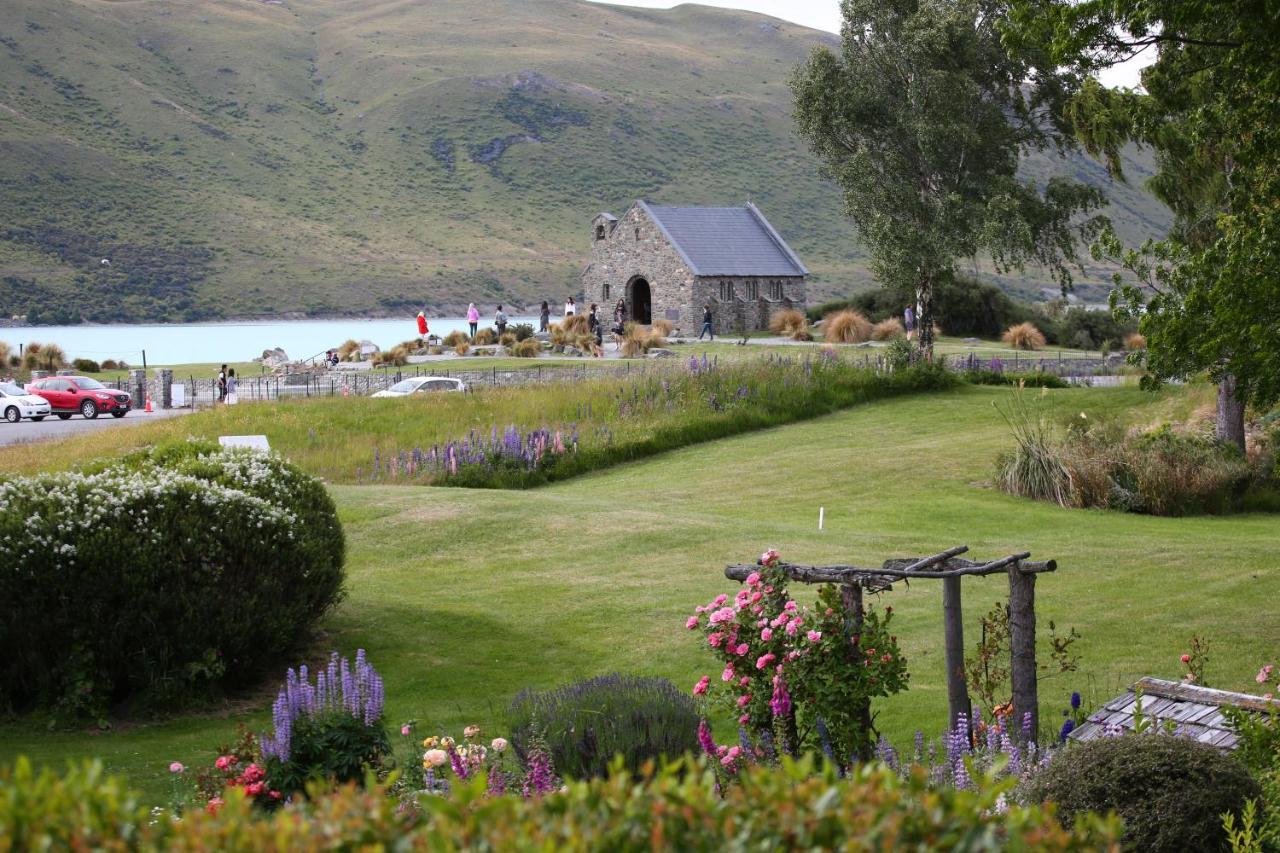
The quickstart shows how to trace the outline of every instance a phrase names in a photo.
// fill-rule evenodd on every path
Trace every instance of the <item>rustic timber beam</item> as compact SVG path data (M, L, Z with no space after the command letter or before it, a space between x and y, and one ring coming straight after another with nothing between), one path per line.
M833 583L838 584L859 583L865 580L882 583L886 581L917 579L942 579L954 577L1005 574L1009 565L1017 564L1015 570L1025 575L1056 571L1057 566L1054 560L1039 562L1026 561L1027 553L1011 556L987 563L976 563L938 570L907 570L895 568L871 568L848 565L814 566L781 562L777 565L783 569L791 580L812 584ZM751 573L760 571L762 567L756 564L733 564L726 567L725 576L729 579L743 582Z

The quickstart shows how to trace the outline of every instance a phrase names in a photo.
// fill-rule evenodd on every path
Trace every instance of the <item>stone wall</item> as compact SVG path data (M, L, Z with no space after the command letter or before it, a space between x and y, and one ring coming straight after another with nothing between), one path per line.
M704 304L711 306L715 334L731 336L740 330L752 331L766 329L773 314L780 310L793 308L802 311L807 307L805 281L802 277L701 277L696 280L694 292L697 301L699 321L696 330L701 331L701 311Z

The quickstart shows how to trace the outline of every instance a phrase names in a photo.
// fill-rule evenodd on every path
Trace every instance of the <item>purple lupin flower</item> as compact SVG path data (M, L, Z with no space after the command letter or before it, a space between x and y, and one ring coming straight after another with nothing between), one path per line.
M497 764L493 764L490 768L487 779L487 792L488 796L493 797L501 796L506 793L507 783L506 777Z
M712 758L716 758L716 745L712 736L710 725L704 717L699 723L697 734L698 740L701 747L706 754Z

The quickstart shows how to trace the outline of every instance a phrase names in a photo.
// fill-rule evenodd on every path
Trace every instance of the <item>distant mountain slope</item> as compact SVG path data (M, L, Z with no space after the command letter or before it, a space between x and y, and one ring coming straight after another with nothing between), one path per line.
M292 313L400 312L425 302L441 311L468 301L526 303L570 293L589 251L588 222L601 208L619 212L638 196L676 205L756 202L813 269L818 299L866 284L865 258L840 210L839 198L792 131L786 78L812 46L834 37L758 15L695 6L659 11L552 0L0 0L0 316L32 312L46 320L78 315L95 320L168 320ZM1120 187L1113 216L1133 236L1162 232L1168 217L1155 201L1133 188ZM1038 177L1064 170L1095 182L1106 181L1101 168L1080 158L1030 161L1027 172Z

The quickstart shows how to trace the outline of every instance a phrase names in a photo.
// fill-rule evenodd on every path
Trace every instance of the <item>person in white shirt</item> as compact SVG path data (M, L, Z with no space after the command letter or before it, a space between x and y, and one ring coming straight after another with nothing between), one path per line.
M571 296L567 298L564 308L564 316L567 317L572 316L576 314L576 306L573 297Z

